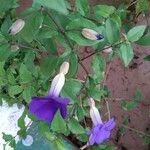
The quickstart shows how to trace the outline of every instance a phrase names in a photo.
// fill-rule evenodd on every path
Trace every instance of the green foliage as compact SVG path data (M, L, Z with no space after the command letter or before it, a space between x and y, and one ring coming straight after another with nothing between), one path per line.
M115 7L106 5L98 5L94 7L94 12L97 17L100 16L106 18L107 18L112 14L115 12Z
M79 13L84 16L86 16L87 12L88 14L89 9L88 0L76 0L76 8Z
M72 79L68 80L67 80L63 88L62 92L62 96L69 97L72 101L73 102L77 102L77 100L78 100L76 96L78 95L76 94L79 94L81 88L81 84L78 80Z
M120 57L123 61L125 65L125 66L129 66L128 65L131 61L132 60L134 55L132 47L130 43L128 42L129 43L125 43L121 44L119 50L118 48L118 53Z
M146 61L150 61L150 55L148 55L144 58Z
M6 144L7 142L9 146L15 149L16 147L16 143L14 137L11 135L7 135L9 134L1 133L3 134L3 138L6 142Z
M39 7L43 6L56 11L63 14L67 15L68 13L67 6L67 2L64 0L50 0L52 1L46 0L34 0L33 3L33 7L37 7L38 4Z
M146 28L146 26L142 25L141 26L137 26L128 31L127 35L127 39L131 42L134 42L139 40L143 35Z
M76 119L73 118L69 120L68 123L68 127L73 134L84 134L85 132L85 130Z
M126 68L134 57L134 52L132 46L135 43L144 46L150 46L150 40L149 29L146 25L134 26L133 23L140 12L147 16L149 7L148 0L138 0L135 4L136 11L132 12L126 5L122 4L117 8L109 5L99 5L91 6L88 0L76 0L73 4L66 0L33 0L32 6L20 14L17 14L15 9L18 5L18 0L0 0L1 5L0 6L0 105L4 99L8 104L10 106L16 103L26 104L24 112L17 122L20 129L17 134L24 139L26 135L26 129L24 120L26 115L28 112L28 106L33 96L42 96L47 95L50 83L56 74L59 73L59 67L64 61L68 61L70 65L69 70L65 77L65 83L60 96L67 97L71 100L68 106L68 118L63 119L59 111L55 115L51 125L38 120L38 128L41 134L54 144L54 148L65 150L67 149L64 143L62 135L65 135L65 138L74 139L81 145L83 145L88 142L89 138L86 131L90 127L92 126L89 116L88 98L91 97L95 100L97 108L102 108L103 104L99 105L100 100L104 99L110 95L109 89L103 86L103 82L105 82L106 66L108 61L113 61L114 58L118 53ZM141 98L141 93L137 90L132 101L123 100L121 103L121 107L128 112L134 109ZM91 65L92 71L86 70L90 73L81 80L77 79L79 77L78 70L81 66L79 63L91 57ZM9 35L9 29L13 22L20 18L25 21L25 25L21 31L15 35ZM91 29L100 34L105 38L99 40L89 40L82 35L82 30L85 28ZM115 147L106 143L102 143L102 144L89 147L94 150L115 150ZM10 146L15 147L15 139L10 135L3 134L4 139ZM86 56L82 55L80 50L84 46L92 48L92 52ZM108 57L103 56L103 50L107 47L111 47L113 51L109 55ZM19 47L18 51L13 52L11 49L12 44ZM149 139L143 136L145 143L149 143ZM149 55L144 58L144 60L150 61L150 56ZM121 128L122 135L125 135L125 128ZM129 120L125 119L123 124L127 125ZM37 119L31 115L33 121ZM86 63L84 63L86 69Z
M106 22L106 35L108 40L110 44L112 44L118 41L120 37L120 33L118 24L116 22L115 23L113 19L107 19Z
M51 126L52 131L60 133L66 133L67 128L66 127L66 123L62 117L61 116L59 110L56 114L52 123Z
M137 104L140 100L141 98L141 93L138 89L135 93L133 100L130 101L122 100L121 105L124 110L129 111L130 111L135 108Z

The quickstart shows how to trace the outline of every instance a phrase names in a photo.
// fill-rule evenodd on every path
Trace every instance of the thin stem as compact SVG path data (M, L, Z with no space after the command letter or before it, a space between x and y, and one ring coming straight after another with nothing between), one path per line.
M107 100L105 100L107 110L108 114L108 120L112 119L111 118L110 113L110 109L109 104Z
M122 41L118 43L104 48L100 51L99 49L96 50L92 53L83 58L79 59L79 61L82 61L100 52L106 49L111 48L114 46L117 46L125 42L126 41Z
M40 49L34 48L20 44L17 44L19 47L28 49L32 49L34 51L42 52Z
M143 135L144 136L150 137L150 135L136 129L130 127L123 124L120 126L122 126L127 129L130 130L131 130L138 133Z
M89 145L88 143L86 144L79 149L82 150L86 149Z

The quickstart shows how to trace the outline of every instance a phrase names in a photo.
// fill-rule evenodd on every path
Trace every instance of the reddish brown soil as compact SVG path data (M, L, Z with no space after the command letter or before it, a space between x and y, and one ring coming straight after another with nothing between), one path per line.
M145 56L150 53L150 47L144 47L136 45L134 45L134 49L136 57L135 58L129 66L129 67L125 68L123 64L117 56L109 65L111 66L106 66L110 69L109 70L107 77L106 83L109 88L111 92L111 99L109 102L111 112L111 116L115 116L117 121L118 127L121 122L122 122L126 115L130 117L130 122L129 126L133 128L141 131L146 132L146 129L150 127L150 72L150 63L143 60L144 56ZM117 142L116 145L120 150L149 150L150 148L150 147L143 145L143 143L142 138L141 138L134 132L130 130L128 130L126 134L118 140L118 144ZM120 104L121 99L132 99L134 95L136 89L140 89L142 92L142 99L135 109L129 112L126 112L121 109ZM97 3L102 4L110 4L115 5L123 1L117 0L106 0L108 1L100 0L90 0L91 4ZM21 5L21 6L18 10L19 12L23 9L27 8L31 4L31 0L22 0ZM91 57L83 61L83 63L86 67L89 72L91 72ZM85 73L81 66L79 66L79 68L77 78L80 79L84 79ZM90 53L92 50L89 48L81 48L81 57L83 57ZM146 23L144 19L140 17L139 24L144 24ZM116 139L116 135L118 128L116 128L112 138L113 140Z

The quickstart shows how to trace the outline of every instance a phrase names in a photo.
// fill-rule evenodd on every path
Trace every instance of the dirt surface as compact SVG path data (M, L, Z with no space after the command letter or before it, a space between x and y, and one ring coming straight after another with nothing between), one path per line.
M109 102L111 112L111 116L115 116L117 121L118 125L122 122L126 115L130 117L130 122L129 126L135 129L145 132L148 127L150 127L150 63L143 60L144 57L148 54L150 54L150 47L144 47L136 45L134 45L135 58L134 59L129 66L130 67L125 68L123 64L117 56L112 62L108 63L107 68L108 69L109 67L109 70L107 76L106 84L109 88L111 93L111 99ZM116 142L117 132L118 128L116 128L112 138L113 139L112 141L117 145L118 149L123 150L149 150L150 148L150 147L143 145L143 143L142 138L141 138L134 132L130 130L128 130L126 134L122 137L118 139L118 142ZM141 90L142 94L142 99L135 109L129 112L126 112L122 110L120 106L120 102L122 99L126 99L131 100L133 97L136 89L137 89ZM103 4L108 4L119 5L117 4L123 1L118 0L106 0L108 1L100 0L90 0L91 4L96 4L94 3ZM26 8L31 5L31 0L22 0L21 5L21 6L18 10L19 13L21 10ZM84 47L80 49L81 57L84 57L93 51L89 48L84 48ZM83 63L86 67L89 72L91 72L91 57L83 61ZM81 66L79 66L79 68L77 78L82 79L84 79L85 75L85 73ZM140 18L138 25L139 24L144 24L146 23L144 18Z

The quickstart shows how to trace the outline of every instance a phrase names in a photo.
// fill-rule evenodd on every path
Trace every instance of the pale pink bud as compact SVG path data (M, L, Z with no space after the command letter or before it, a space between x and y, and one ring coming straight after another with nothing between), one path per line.
M52 81L51 87L49 91L48 95L50 95L53 96L51 95L58 97L64 85L65 81L65 75L62 73L60 73L56 75Z
M89 100L90 112L90 116L95 127L96 126L99 124L102 124L102 122L100 114L98 110L95 106L95 103L93 99L91 97Z
M21 19L19 19L15 21L12 25L9 30L10 32L10 34L14 35L21 31L23 28L25 24L25 21Z
M95 31L91 29L85 28L83 29L82 30L82 35L86 38L92 40L100 40L104 38L103 35L102 35Z
M113 51L112 48L113 47L108 47L110 48L106 48L106 49L102 51L105 53L111 53Z
M68 73L69 69L69 63L68 62L64 62L60 67L60 73L63 73L65 75Z
M19 51L19 46L17 45L11 45L11 51L16 52L18 49Z

